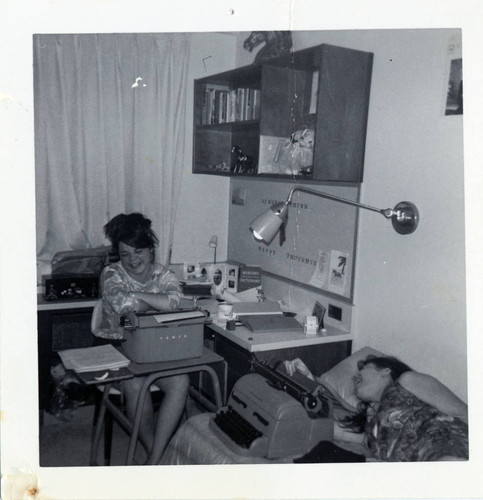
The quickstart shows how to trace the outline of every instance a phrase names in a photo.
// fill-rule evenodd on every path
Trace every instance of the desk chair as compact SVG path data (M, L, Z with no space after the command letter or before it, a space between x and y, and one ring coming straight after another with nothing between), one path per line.
M99 381L96 385L103 393L99 406L96 410L94 428L92 439L90 465L97 465L98 450L103 426L105 430L104 462L109 465L110 457L110 450L112 439L112 418L118 422L130 435L129 446L125 462L126 465L132 465L136 446L139 436L139 431L143 407L148 391L159 390L154 383L156 379L175 375L205 372L210 376L214 394L215 404L201 394L191 389L189 394L195 398L210 411L216 411L224 404L218 376L212 365L222 362L224 366L224 372L226 377L226 365L224 358L205 348L201 357L181 360L150 363L136 363L131 361L129 367L132 377L141 376L147 377L138 396L134 421L131 422L120 405L115 403L114 399L120 395L120 391L115 387L115 382L109 380ZM102 304L100 300L94 308L91 324L92 333L97 332L102 316Z

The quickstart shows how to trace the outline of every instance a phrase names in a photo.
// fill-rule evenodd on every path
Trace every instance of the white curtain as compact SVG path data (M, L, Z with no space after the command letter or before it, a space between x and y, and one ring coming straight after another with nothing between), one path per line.
M150 218L160 240L158 261L166 261L172 239L183 166L185 162L187 78L189 59L189 34L82 34L78 35L34 35L37 242L37 255L42 270L56 251L91 248L107 244L101 227L117 213L139 211Z

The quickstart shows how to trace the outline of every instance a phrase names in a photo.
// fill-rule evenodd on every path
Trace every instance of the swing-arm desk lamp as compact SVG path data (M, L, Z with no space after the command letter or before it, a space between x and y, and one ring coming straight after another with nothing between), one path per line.
M419 215L417 207L413 203L405 201L400 202L392 209L381 209L329 194L321 192L301 186L295 186L291 190L285 203L277 203L273 205L266 211L253 220L249 227L255 238L258 240L270 243L286 221L288 217L288 209L295 191L300 191L346 204L380 213L387 219L391 219L393 227L399 234L409 234L415 231L419 222Z

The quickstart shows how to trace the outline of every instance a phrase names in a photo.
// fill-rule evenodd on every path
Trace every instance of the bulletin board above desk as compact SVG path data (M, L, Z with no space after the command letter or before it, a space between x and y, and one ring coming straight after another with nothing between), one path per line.
M358 217L358 208L301 192L295 192L289 211L288 221L286 225L286 239L281 247L278 234L269 245L255 240L248 228L250 223L274 203L285 202L294 183L252 179L238 179L231 180L231 193L229 217L228 259L251 265L259 265L265 271L318 290L328 292L352 300L354 265ZM311 183L310 188L355 201L359 200L359 186L315 185Z

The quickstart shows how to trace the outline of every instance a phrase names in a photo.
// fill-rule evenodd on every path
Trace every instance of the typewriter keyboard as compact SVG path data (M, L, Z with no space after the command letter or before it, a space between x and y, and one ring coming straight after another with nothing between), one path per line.
M249 448L254 440L263 436L262 432L257 429L235 410L230 405L226 409L222 409L215 415L214 420L215 424L238 445L244 448Z

